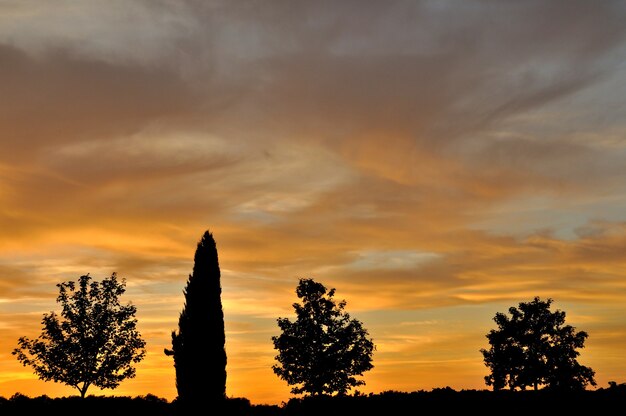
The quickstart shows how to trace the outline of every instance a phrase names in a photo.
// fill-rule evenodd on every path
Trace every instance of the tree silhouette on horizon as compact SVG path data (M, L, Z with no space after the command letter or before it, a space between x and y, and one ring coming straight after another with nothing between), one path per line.
M226 399L226 363L224 315L221 300L220 270L216 245L212 233L206 231L198 243L195 251L193 272L189 277L184 291L185 303L179 317L178 332L172 330L172 350L165 349L165 354L173 356L176 375L176 384L179 401L186 403L214 402Z
M337 393L342 395L355 386L364 385L365 381L354 378L373 368L371 361L375 346L367 331L358 320L352 318L344 309L346 305L345 299L338 303L334 300L335 288L328 290L324 285L311 279L300 279L296 291L298 298L302 299L302 303L293 303L297 318L293 322L287 318L278 318L277 323L282 332L279 336L272 336L274 347L279 353L275 358L279 363L272 367L275 374L286 381L290 385L296 385L290 391L295 394L308 393L316 396Z
M520 302L518 307L509 308L510 317L503 313L497 313L493 319L498 326L498 330L491 330L486 336L491 346L489 350L481 349L485 364L491 370L491 374L485 377L486 384L492 386L497 391L507 386L512 390L519 388L523 390L530 386L536 391L541 385L554 390L582 390L589 384L596 385L594 378L595 372L590 368L579 364L577 359L579 355L578 348L583 348L588 334L583 331L576 332L574 327L565 324L565 312L559 310L549 311L553 300L549 297L545 302L536 296L531 302Z
M83 399L89 387L93 385L102 389L115 389L125 379L134 377L136 373L133 363L139 363L145 356L145 342L136 328L137 320L135 316L136 308L133 304L121 305L118 298L125 292L125 280L119 281L115 272L111 276L100 281L93 281L89 274L81 276L77 282L72 281L56 284L60 291L56 301L62 305L60 316L53 312L44 315L42 321L43 326L41 336L32 340L26 337L19 338L18 342L19 346L12 352L23 365L32 367L41 380L60 382L77 389Z

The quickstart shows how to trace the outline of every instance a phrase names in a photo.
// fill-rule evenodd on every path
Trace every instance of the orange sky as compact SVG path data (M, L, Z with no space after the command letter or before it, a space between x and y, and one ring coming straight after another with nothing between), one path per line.
M176 394L172 359L163 354L183 304L182 290L191 271L197 241L208 228L216 239L221 264L228 361L227 395L249 398L253 403L280 403L290 398L289 387L272 373L277 317L291 316L298 277L311 277L335 289L352 316L362 321L378 347L361 391L484 388L482 355L494 314L536 296L553 297L555 307L567 311L567 323L590 333L580 363L594 368L599 386L626 381L626 114L626 9L623 2L553 1L386 1L305 1L271 2L223 1L43 1L4 0L0 6L0 397L15 394L62 396L77 393L64 385L40 381L10 354L20 336L37 337L43 313L58 309L56 284L88 273L98 280L115 272L129 282L123 299L136 304L140 330L147 342L147 356L137 367L137 377L101 394L134 395L154 394L172 400Z

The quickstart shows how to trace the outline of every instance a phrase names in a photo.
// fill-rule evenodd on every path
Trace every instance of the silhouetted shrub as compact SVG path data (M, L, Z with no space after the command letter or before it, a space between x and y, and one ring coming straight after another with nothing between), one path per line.
M610 409L622 409L626 404L626 391L621 388L611 388L573 392L537 391L512 391L466 390L456 391L451 388L445 387L426 391L403 392L390 390L375 394L345 396L313 396L290 399L284 406L268 405L251 405L246 398L229 398L217 404L213 401L207 401L192 409L183 409L176 401L170 402L152 395L141 396L133 398L120 396L114 397L89 396L83 399L77 396L60 398L51 398L44 396L30 398L22 394L17 394L8 399L0 397L0 416L54 415L73 416L204 416L350 416L354 415L397 416L421 414L451 415L476 414L483 416L575 415L593 412L602 414Z

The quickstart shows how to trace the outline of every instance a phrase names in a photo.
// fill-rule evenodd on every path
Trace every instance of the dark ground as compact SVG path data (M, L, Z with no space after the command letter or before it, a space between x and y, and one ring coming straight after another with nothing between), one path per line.
M626 408L626 385L612 388L565 393L542 391L494 392L483 390L467 390L457 391L447 388L407 393L390 391L377 394L335 397L292 399L280 406L260 405L251 405L247 399L239 398L229 399L219 406L202 404L192 409L184 409L176 401L170 402L152 395L136 397L114 397L90 396L84 399L77 397L51 398L44 396L30 398L19 393L8 399L0 397L0 416L21 416L47 414L69 416L77 415L88 416L148 415L155 416L217 415L240 416L324 416L381 415L385 416L408 415L457 415L468 414L505 416L510 415L536 416L541 415L599 415L622 414Z

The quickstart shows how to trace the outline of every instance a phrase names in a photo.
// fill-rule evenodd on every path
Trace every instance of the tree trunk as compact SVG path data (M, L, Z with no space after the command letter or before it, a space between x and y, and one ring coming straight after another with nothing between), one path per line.
M84 399L89 386L89 385L90 384L84 383L82 388L79 388L79 390L81 395L81 399Z

